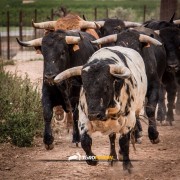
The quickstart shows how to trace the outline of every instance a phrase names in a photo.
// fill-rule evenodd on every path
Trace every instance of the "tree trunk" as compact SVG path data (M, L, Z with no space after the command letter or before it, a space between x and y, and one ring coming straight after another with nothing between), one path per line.
M160 20L164 20L169 21L174 13L176 12L177 8L178 5L177 0L161 0L160 15Z

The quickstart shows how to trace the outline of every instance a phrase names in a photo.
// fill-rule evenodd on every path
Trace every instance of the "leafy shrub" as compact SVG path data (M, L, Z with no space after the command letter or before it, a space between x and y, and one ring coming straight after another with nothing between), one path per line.
M10 141L14 144L21 147L26 146L31 146L33 143L33 139L37 132L42 131L42 112L40 96L39 92L37 91L37 87L34 88L31 83L27 76L24 80L16 75L13 75L5 72L1 66L0 73L0 129L0 142Z

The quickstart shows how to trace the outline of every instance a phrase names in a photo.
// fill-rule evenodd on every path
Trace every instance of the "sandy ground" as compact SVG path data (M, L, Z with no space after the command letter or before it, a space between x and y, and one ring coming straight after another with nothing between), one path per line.
M131 144L130 153L133 166L134 166L132 174L129 174L122 169L122 162L117 162L112 168L108 162L101 162L96 166L89 166L83 161L68 161L68 157L78 153L84 155L82 148L72 145L71 140L71 132L68 133L62 128L60 133L55 135L55 146L53 150L49 151L46 150L42 142L42 138L35 139L34 147L28 148L20 148L13 146L10 144L0 144L0 179L3 180L7 179L8 180L15 179L19 180L24 179L32 180L36 179L41 180L47 179L56 180L66 179L69 180L79 179L86 180L90 179L95 180L107 179L108 180L118 180L120 179L125 180L130 179L141 180L150 180L154 179L161 180L180 180L180 116L175 116L176 121L174 126L158 126L161 142L155 145L151 144L147 135L147 124L142 120L143 130L143 144L136 144L136 151L134 151ZM42 82L42 71L43 61L31 61L19 63L15 66L7 66L6 69L12 72L16 71L21 75L26 72L32 80L32 82ZM93 152L97 155L109 155L109 141L107 136L103 136L99 133L93 134ZM118 143L116 148L118 151Z

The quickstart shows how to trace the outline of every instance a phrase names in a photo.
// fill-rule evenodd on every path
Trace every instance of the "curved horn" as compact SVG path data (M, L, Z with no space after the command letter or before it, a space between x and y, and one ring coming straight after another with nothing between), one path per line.
M26 47L30 47L41 46L42 44L42 38L35 39L30 41L23 42L18 39L17 37L16 39L19 44L20 45Z
M151 36L143 35L145 34L140 34L139 39L140 42L144 42L156 45L156 46L161 45L162 45L162 43L155 39L150 37Z
M89 29L87 28L97 29L97 23L96 25L95 22L91 21L80 21L79 25L80 27L80 29ZM99 23L98 25L99 26ZM99 28L101 27L98 27Z
M97 24L101 27L103 27L105 23L105 21L96 21Z
M32 26L35 28L42 29L46 29L51 30L55 29L54 26L55 28L56 21L51 21L36 23L34 23L33 19L32 21Z
M67 79L71 77L81 75L81 71L83 66L76 66L78 67L74 67L66 70L60 73L54 78L54 82L57 83L63 82L62 81Z
M83 13L83 18L86 22L87 20L84 14Z
M128 78L132 75L131 74L130 70L126 67L113 64L112 66L112 64L108 66L110 66L110 73L114 76L120 78L124 78L122 79Z
M143 25L140 23L127 21L124 21L125 27L135 27Z
M81 37L71 36L65 36L65 40L67 44L78 44L78 43L81 39Z
M180 19L178 20L174 20L173 23L177 25L180 24Z
M117 40L117 34L113 34L113 35L106 36L102 38L92 41L90 42L93 44L99 44L97 45L104 44L114 42L118 41Z

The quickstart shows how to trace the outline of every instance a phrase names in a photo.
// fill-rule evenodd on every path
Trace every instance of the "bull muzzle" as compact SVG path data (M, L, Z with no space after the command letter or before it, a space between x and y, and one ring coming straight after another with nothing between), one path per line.
M44 77L44 82L50 85L54 85L54 78L57 76L54 74L45 74Z
M88 114L88 117L90 121L100 120L101 121L106 121L107 119L106 115L104 113L98 112L100 113L92 113Z
M172 65L168 65L167 70L167 71L172 72L176 72L180 69L179 68L178 64L170 64Z

